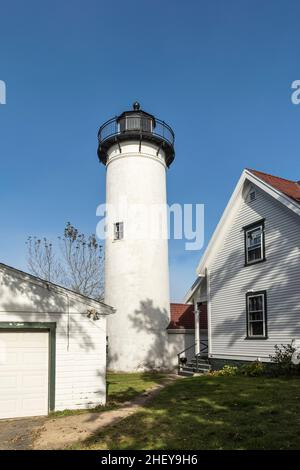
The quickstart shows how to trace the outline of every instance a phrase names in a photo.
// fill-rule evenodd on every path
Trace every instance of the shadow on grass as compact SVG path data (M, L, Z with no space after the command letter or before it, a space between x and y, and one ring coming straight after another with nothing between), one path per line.
M107 400L105 406L101 405L91 408L76 410L70 410L68 409L51 413L49 417L57 418L87 413L99 413L116 409L133 400L142 394L150 390L155 386L162 383L167 380L168 375L157 372L151 372L132 373L122 373L108 372L106 381L107 385ZM89 420L97 419L96 414L95 415L91 415Z
M118 423L102 430L98 434L81 444L78 448L93 449L125 450L134 449L183 449L298 449L300 445L300 379L251 378L239 377L199 377L180 380L162 390L154 399L139 411Z
M166 379L167 375L157 372L126 373L118 373L108 372L107 377L107 402L108 406L114 404L120 404L131 400L155 386L155 385L163 383Z

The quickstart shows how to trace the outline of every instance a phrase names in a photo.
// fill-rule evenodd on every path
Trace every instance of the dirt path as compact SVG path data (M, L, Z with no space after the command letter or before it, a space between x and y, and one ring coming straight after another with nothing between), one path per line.
M169 384L178 379L178 376L172 375L163 383L157 385L131 401L126 403L120 408L115 410L97 413L93 412L52 419L47 420L39 430L33 446L34 449L45 450L56 450L66 448L78 442L82 442L96 433L104 427L114 424L136 412L139 408L143 406L149 401L162 389Z

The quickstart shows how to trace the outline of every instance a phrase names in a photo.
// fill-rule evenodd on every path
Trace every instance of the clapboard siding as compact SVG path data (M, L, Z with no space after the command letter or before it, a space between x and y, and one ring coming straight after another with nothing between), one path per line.
M274 353L275 344L282 343L286 344L291 342L293 338L300 338L300 217L263 191L257 188L257 198L250 203L242 199L240 207L229 230L222 246L215 255L210 270L211 318L211 354L215 357L226 357L239 356L243 357L269 359L269 355ZM268 339L246 339L246 293L251 290L256 291L267 290ZM244 240L244 234L243 227L265 218L265 235L266 261L253 265L245 267Z
M56 322L56 376L55 399L55 410L73 409L90 407L105 403L106 395L106 317L101 315L97 321L88 318L86 314L88 308L94 308L101 313L102 305L84 298L78 295L36 284L26 277L9 269L0 268L0 322Z

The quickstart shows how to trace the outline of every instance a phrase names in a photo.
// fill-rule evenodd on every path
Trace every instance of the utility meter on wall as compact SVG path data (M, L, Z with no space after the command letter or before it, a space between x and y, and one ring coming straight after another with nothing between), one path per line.
M292 345L295 349L295 350L292 356L292 362L295 366L296 365L300 364L300 340L293 340Z

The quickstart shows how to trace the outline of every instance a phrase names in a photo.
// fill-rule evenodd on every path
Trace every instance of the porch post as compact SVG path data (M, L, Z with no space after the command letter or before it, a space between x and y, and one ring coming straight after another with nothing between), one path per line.
M195 353L196 355L200 353L200 318L197 300L194 300L194 305L195 323Z

